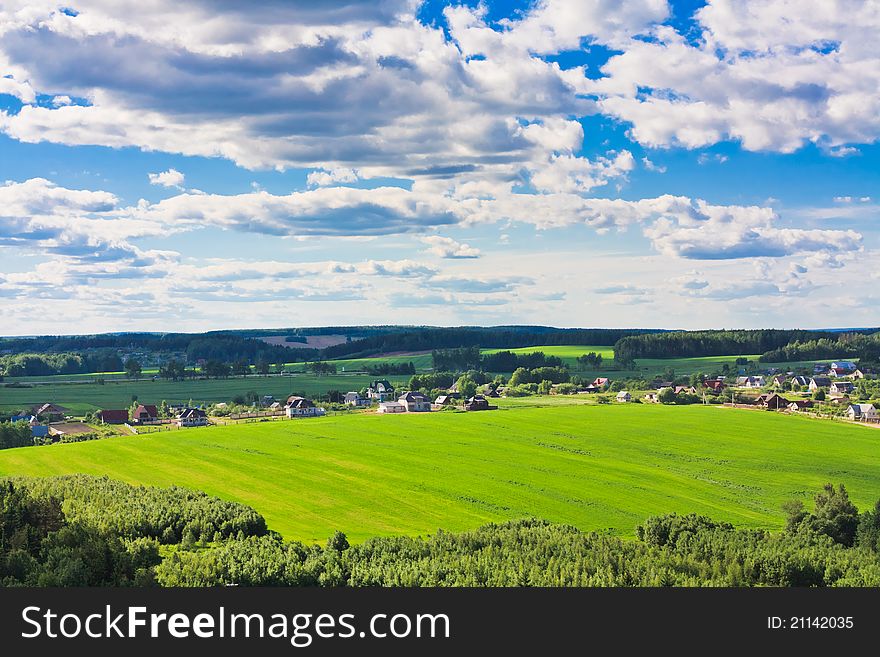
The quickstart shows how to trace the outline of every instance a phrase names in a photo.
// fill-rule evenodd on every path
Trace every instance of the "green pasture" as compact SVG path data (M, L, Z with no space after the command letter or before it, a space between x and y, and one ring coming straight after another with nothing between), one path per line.
M261 395L272 395L279 399L295 393L311 396L320 396L330 390L359 390L372 380L370 376L341 374L321 376L299 374L283 376L275 375L265 376L232 377L225 379L199 379L174 382L163 380L108 380L101 384L92 382L74 383L69 382L37 384L27 388L9 388L0 383L0 409L12 410L44 402L57 403L78 414L102 408L128 408L134 394L141 403L158 403L163 400L172 403L188 403L190 399L195 403L229 401L234 397L252 391ZM406 381L409 377L384 377L396 384Z
M740 526L779 529L783 526L782 501L795 497L808 501L825 482L844 482L858 506L866 508L880 497L880 430L777 413L699 406L609 405L515 406L485 413L440 413L387 416L367 414L194 429L73 444L0 450L0 475L46 475L81 472L142 484L186 486L253 506L286 538L323 542L337 528L359 542L372 535L425 534L441 528L453 531L471 529L489 521L533 516L580 527L632 535L634 527L650 515L672 512L705 514Z

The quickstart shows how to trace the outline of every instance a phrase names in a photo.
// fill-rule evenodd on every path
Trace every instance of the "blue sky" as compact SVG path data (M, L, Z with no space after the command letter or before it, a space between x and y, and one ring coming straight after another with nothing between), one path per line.
M256 9L233 3L119 2L84 0L61 12L53 2L7 2L0 12L0 299L18 309L0 325L3 334L393 323L463 324L538 323L565 326L766 327L877 326L878 199L880 195L880 57L873 46L879 19L860 2L666 2L662 0L456 3L406 0L267 3Z

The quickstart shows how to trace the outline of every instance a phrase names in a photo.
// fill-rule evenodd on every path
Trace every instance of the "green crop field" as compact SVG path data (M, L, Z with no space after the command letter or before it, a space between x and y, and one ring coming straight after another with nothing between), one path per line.
M653 514L698 512L743 526L779 529L784 523L780 503L795 496L807 501L826 481L844 482L858 506L866 508L880 497L880 430L841 423L763 412L699 406L667 407L648 405L565 405L542 408L514 407L492 412L412 414L389 416L368 414L185 430L146 436L120 437L91 442L0 451L0 475L44 475L78 472L109 476L133 483L186 486L254 506L286 538L323 541L338 528L357 541L373 535L415 534L474 528L488 521L533 516L590 529L609 529L630 536L636 524Z
M141 403L158 403L163 400L172 403L187 403L192 399L194 403L227 401L253 390L260 395L271 395L280 398L296 393L313 396L324 394L329 390L359 390L372 380L370 376L341 374L317 376L301 374L286 376L266 376L232 377L225 379L199 379L174 382L162 380L146 380L134 381L122 380L106 381L102 384L93 382L32 384L26 388L11 388L0 384L0 410L11 410L31 406L38 403L52 402L62 405L77 414L102 408L128 408L135 394ZM396 384L406 381L409 377L384 377Z

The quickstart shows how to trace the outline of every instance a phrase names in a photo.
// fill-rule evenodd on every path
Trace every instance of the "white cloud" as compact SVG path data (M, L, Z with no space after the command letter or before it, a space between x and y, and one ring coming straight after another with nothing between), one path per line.
M150 184L155 185L160 185L164 187L181 189L185 180L185 175L177 170L171 168L165 171L157 173L149 173L148 176Z
M307 184L310 186L326 186L338 183L350 183L358 181L358 175L353 169L347 168L336 168L329 170L322 170L310 172L307 177Z
M428 251L442 258L453 259L466 259L479 258L481 254L480 250L464 243L461 243L451 238L436 235L422 237L421 241L429 245Z

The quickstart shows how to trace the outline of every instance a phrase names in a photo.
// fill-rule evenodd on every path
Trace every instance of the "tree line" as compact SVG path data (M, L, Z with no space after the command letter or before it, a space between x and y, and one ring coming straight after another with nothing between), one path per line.
M455 371L480 370L488 372L512 372L519 368L533 369L544 367L565 367L564 363L559 357L549 356L540 351L522 354L518 354L507 350L486 354L482 354L479 346L474 346L432 351L432 360L433 368L437 371Z
M833 341L845 341L853 338L847 333L798 330L761 329L755 330L682 331L626 336L614 343L615 360L631 360L637 358L662 358L760 354L778 349L796 341L809 341L823 339ZM877 330L872 328L869 333Z
M421 328L405 332L377 335L326 348L322 353L324 358L360 357L389 352L406 351L424 351L470 347L509 349L541 345L569 345L573 344L596 345L612 345L622 337L657 331L654 329L561 329L550 327L477 327Z
M763 362L784 362L841 358L848 358L857 359L863 363L870 362L875 363L880 361L880 333L871 335L853 334L841 334L838 339L821 338L814 340L802 341L796 340L781 347L765 352L758 359Z
M737 528L704 516L669 514L650 518L636 527L637 540L628 540L603 532L583 532L573 527L532 519L495 523L462 533L441 532L425 537L376 537L354 546L338 531L323 546L286 541L267 529L263 518L251 508L179 488L146 488L83 475L44 479L21 478L0 480L0 585L79 586L163 585L172 586L880 586L880 502L860 513L843 486L826 485L815 497L812 511L797 500L785 503L786 527L780 532Z

